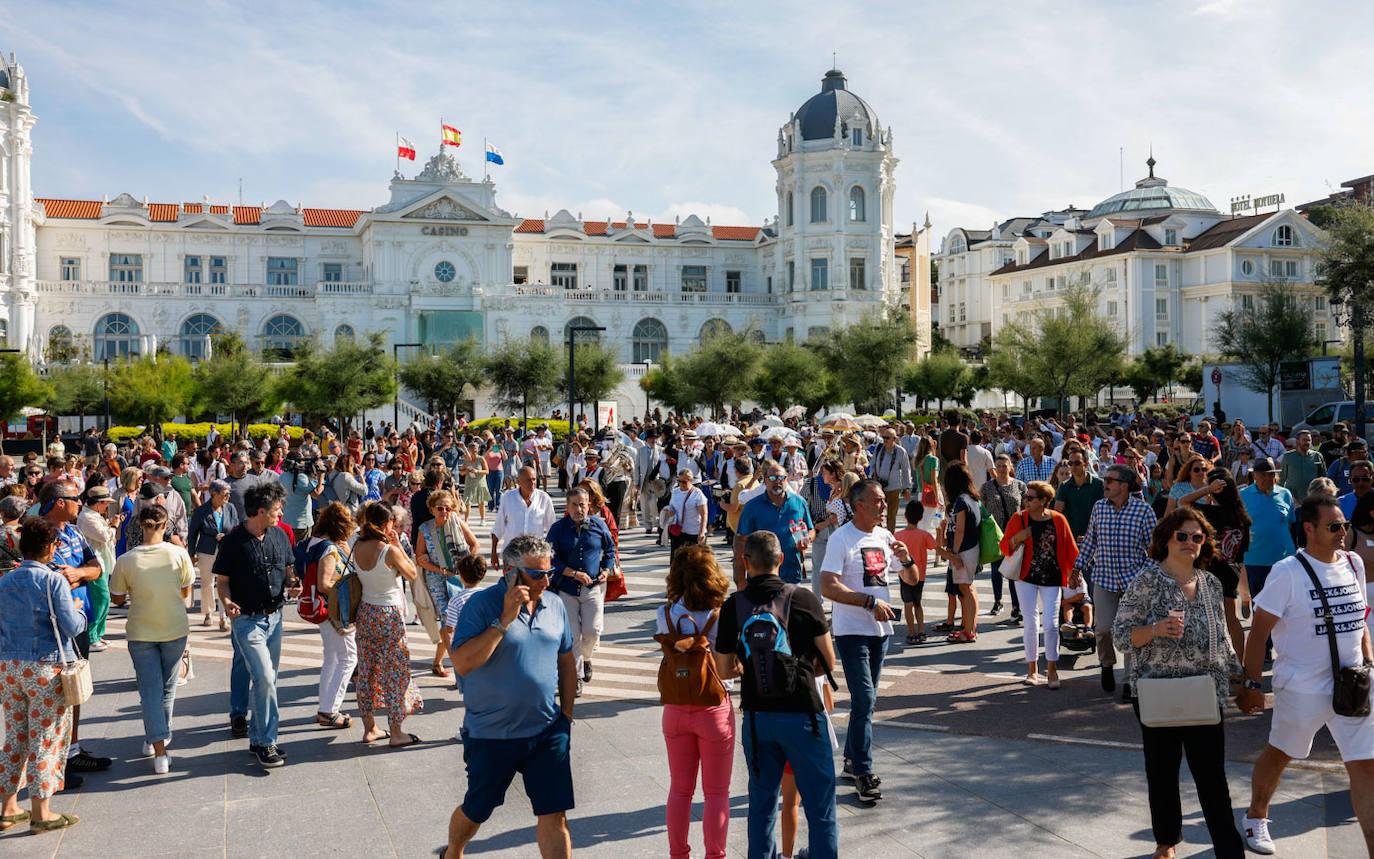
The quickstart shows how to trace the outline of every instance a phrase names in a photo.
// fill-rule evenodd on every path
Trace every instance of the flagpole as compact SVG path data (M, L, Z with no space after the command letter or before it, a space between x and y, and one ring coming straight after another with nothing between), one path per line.
M396 172L399 176L399 166L400 154L399 140L400 140L398 131L396 133Z
M483 158L484 170L484 182L489 178L489 161L487 158L487 140L484 136Z

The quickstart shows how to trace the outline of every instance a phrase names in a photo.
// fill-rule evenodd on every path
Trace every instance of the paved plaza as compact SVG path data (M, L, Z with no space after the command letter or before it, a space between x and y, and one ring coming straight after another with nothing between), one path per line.
M141 726L132 669L123 642L123 614L117 612L108 635L113 647L93 657L97 694L84 709L81 740L116 762L108 772L88 775L83 789L56 795L54 809L79 814L82 824L61 833L30 837L22 826L0 837L0 856L143 857L163 855L192 857L427 856L445 841L448 816L465 791L462 746L452 740L463 716L460 695L427 668L434 649L419 626L409 628L413 670L425 696L425 710L404 723L426 742L400 751L362 745L360 723L345 731L320 730L314 723L320 647L311 624L287 622L281 666L282 744L291 757L285 767L269 772L257 767L244 740L229 739L226 717L230 642L217 628L192 627L195 678L178 692L170 775L155 776L149 759L140 758ZM878 702L874 769L882 776L885 799L872 808L859 804L849 783L839 786L840 855L869 857L1056 856L1148 856L1153 849L1137 727L1128 709L1101 693L1093 655L1063 661L1064 688L1057 693L1021 685L1021 630L983 615L977 644L908 646L894 636ZM594 661L595 677L577 703L572 747L577 806L568 814L574 848L580 856L665 856L664 804L669 782L654 681L658 662L651 615L662 599L667 554L639 529L626 528L621 539L631 597L608 605L605 637ZM1288 771L1272 810L1279 854L1291 857L1354 857L1365 853L1350 807L1347 779L1324 732L1308 767ZM535 857L533 815L518 782L472 844L469 855ZM1248 801L1250 762L1263 745L1269 716L1245 717L1227 710L1230 785L1238 816ZM1211 855L1187 770L1182 774L1185 829L1178 856ZM738 748L732 786L731 855L746 855L747 773ZM926 590L927 622L943 619L945 597L937 584ZM843 730L847 700L839 671L838 726ZM986 573L980 583L983 612L992 604ZM694 826L691 842L700 855L701 830ZM487 529L474 524L487 547Z

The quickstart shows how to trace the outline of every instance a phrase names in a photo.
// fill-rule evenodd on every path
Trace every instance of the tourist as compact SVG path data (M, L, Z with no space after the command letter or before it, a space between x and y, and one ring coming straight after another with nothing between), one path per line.
M1241 666L1233 651L1221 641L1224 631L1220 582L1207 571L1215 548L1212 528L1194 506L1183 506L1166 515L1152 534L1149 557L1120 599L1112 634L1134 658L1135 669L1128 679L1208 676L1213 681L1218 709L1225 709L1230 684ZM1225 769L1225 734L1220 716L1215 724L1174 727L1141 726L1153 835L1157 845L1154 857L1173 857L1175 847L1182 839L1182 815L1178 790L1180 764L1185 753L1216 857L1241 857L1245 853L1236 826ZM1133 705L1139 721L1141 709L1138 702Z
M804 570L804 559L815 533L809 507L801 497L787 489L788 476L784 467L778 462L769 462L764 468L764 492L755 496L744 505L738 524L739 533L749 534L763 529L776 534L783 551L783 560L778 573L784 582L795 584L802 582ZM904 458L905 452L896 447L894 441L891 455Z
M920 437L912 461L913 477L919 482L921 494L920 498L924 509L921 527L934 532L936 517L940 514L939 483L938 479L939 459L934 452L934 443L929 435L923 433Z
M722 508L726 513L727 534L731 535L732 545L739 545L739 521L746 503L765 490L763 478L754 468L752 460L749 456L739 456L732 461L736 479L730 491L729 501L722 502ZM738 550L732 553L732 578L737 588L743 587L745 580Z
M164 540L169 518L164 508L154 505L141 509L137 522L144 532L140 544L117 559L110 584L111 600L116 607L131 602L125 629L128 650L135 672L144 729L143 756L152 756L154 773L163 774L169 771L170 761L166 748L171 738L171 722L178 678L189 635L189 625L184 603L195 580L195 570L185 549Z
M1359 437L1352 437L1344 449L1344 455L1333 462L1328 469L1326 476L1337 484L1337 496L1353 491L1353 485L1350 479L1350 470L1356 462L1367 459L1367 443Z
M871 458L868 475L880 483L885 494L887 509L886 529L891 532L896 530L896 514L910 497L912 484L911 462L905 451L897 444L897 434L895 428L886 425L880 432L881 444Z
M353 548L352 559L362 590L356 625L358 660L356 687L359 711L364 730L362 741L368 743L389 738L389 747L398 748L421 742L418 735L402 732L403 719L423 706L421 695L410 675L410 656L402 614L405 604L400 580L414 581L417 569L400 545L400 536L392 508L380 503L364 507L358 539ZM388 730L379 729L374 716L379 712L386 714Z
M980 497L990 514L1004 532L1011 517L1022 508L1026 485L1013 476L1013 467L1010 457L1005 454L999 454L994 461L992 478L983 483L979 492ZM990 611L990 615L998 615L1003 607L1002 597L1004 577L1000 573L1001 559L991 563L991 574L994 603ZM1012 621L1019 621L1021 616L1018 591L1015 587L1011 587Z
M977 594L973 583L979 568L981 506L978 491L973 485L967 466L957 462L947 465L943 472L943 489L946 500L944 545L939 555L947 561L950 580L958 592L962 618L962 627L950 633L946 640L950 643L971 643L977 640Z
M331 613L331 618L317 624L321 637L322 653L316 721L322 728L343 729L351 726L352 720L341 712L347 688L358 662L355 624L341 625ZM298 550L297 555L316 556L315 586L320 596L327 601L337 582L348 569L348 541L357 526L354 518L341 502L331 502L322 510L311 535Z
M1207 475L1209 493L1191 505L1207 519L1213 533L1211 541L1213 549L1207 568L1218 581L1222 592L1224 613L1230 643L1238 661L1243 657L1245 643L1245 632L1238 613L1238 603L1243 596L1247 603L1250 597L1248 585L1243 574L1243 559L1249 547L1252 521L1247 513L1234 477L1224 468L1216 468Z
M1166 515L1182 504L1193 504L1211 492L1209 480L1207 476L1216 466L1207 458L1197 454L1192 454L1181 463L1175 474L1173 483L1169 492L1169 501L1166 507Z
M118 505L120 523L127 523L132 516L139 493L146 478L144 472L136 467L127 467L120 472L118 490L112 493L112 503ZM128 549L125 529L121 527L116 538L115 549L116 557ZM30 500L36 501L36 496Z
M367 486L362 479L362 464L347 454L342 454L335 458L332 471L326 478L326 482L333 495L333 500L343 503L350 511L356 511L368 492Z
M436 626L446 613L448 603L454 594L462 589L461 579L456 578L456 562L468 554L480 551L480 544L466 523L455 515L456 503L453 495L446 490L440 489L431 492L424 501L434 518L420 525L415 546L415 564L423 573L425 587L432 602ZM451 676L443 664L443 659L449 655L450 641L439 628L437 647L430 671L436 676L446 678Z
M492 500L487 484L487 477L490 472L486 460L482 455L479 447L476 443L468 444L465 456L462 461L462 470L465 480L463 493L464 509L463 521L466 524L474 506L479 514L479 526L485 523L486 505Z
M1306 488L1313 479L1326 475L1327 469L1321 453L1312 448L1312 433L1303 429L1294 435L1295 449L1284 454L1280 463L1280 475L1277 481L1295 497L1302 497L1306 495Z
M916 563L911 567L903 567L898 571L900 595L903 603L904 617L908 632L906 642L913 645L925 644L926 639L922 601L923 591L926 578L929 553L938 550L934 535L919 526L925 509L918 499L911 499L907 503L904 515L907 527L896 532L893 537L905 545L910 556Z
M107 647L104 636L110 603L109 590L109 578L113 570L115 561L115 545L120 522L116 519L113 523L108 517L112 499L110 491L101 482L88 487L83 495L84 502L77 521L77 528L90 546L100 564L102 575L87 582L87 590L90 599L91 617L87 635L94 644Z
M701 490L694 485L694 476L691 468L683 466L676 471L676 485L671 494L665 513L669 534L670 562L681 547L706 542L706 528L707 502Z
M589 496L585 489L574 487L567 492L566 514L549 528L546 539L553 548L552 573L549 587L557 593L563 602L573 643L573 656L578 675L578 695L584 682L589 682L592 676L591 657L598 645L604 622L604 602L607 577L615 569L617 558L615 543L607 524L600 518L589 515Z
M277 477L286 492L282 520L291 527L298 542L309 537L314 520L313 502L324 494L325 488L324 474L316 471L294 454L286 460L286 466Z
M1020 595L1023 617L1023 642L1027 667L1026 685L1038 685L1038 643L1043 632L1048 688L1055 691L1060 688L1057 666L1059 655L1059 602L1061 588L1066 587L1078 552L1069 522L1064 515L1050 508L1055 502L1055 491L1046 482L1034 481L1025 488L1024 511L1009 520L1000 547L1004 556L1009 556L1019 547L1025 546L1015 586ZM1076 451L1072 456L1081 457Z
M1279 467L1266 457L1255 460L1252 470L1254 482L1240 491L1239 496L1251 521L1249 546L1243 557L1249 593L1253 599L1263 590L1270 568L1296 551L1291 528L1297 520L1297 503L1288 489L1277 485ZM1266 644L1266 654L1272 651Z
M1016 465L1015 474L1016 478L1026 484L1035 480L1046 482L1050 481L1054 475L1055 460L1044 455L1045 443L1041 438L1032 438L1028 444L1028 455L1020 460Z
M71 711L61 695L51 694L64 663L74 662L79 656L71 641L86 629L86 619L64 576L51 567L59 542L59 530L55 523L32 517L22 521L19 543L22 562L0 578L0 685L6 735L0 755L0 832L26 820L34 833L63 829L80 822L75 814L56 814L50 810L50 798L57 790L79 787L80 776L64 775L71 728ZM18 794L27 783L32 808L27 814L19 811Z
M487 510L493 512L497 509L502 489L506 457L501 444L495 441L489 431L486 435L485 449L482 454L487 470L485 480L488 498Z
M524 466L517 472L516 487L504 493L491 529L491 566L500 568L501 564L500 554L511 540L522 534L545 534L556 519L553 501L543 489L536 488L537 476L534 467Z
M188 533L188 550L200 576L200 610L203 615L201 626L209 626L216 605L213 568L220 540L239 524L238 514L233 505L228 503L231 491L228 482L215 478L208 484L208 500L192 513ZM222 602L219 611L219 627L222 632L229 629Z
M1352 464L1349 469L1349 480L1352 486L1352 491L1337 497L1344 515L1349 519L1357 503L1365 496L1370 494L1371 486L1374 482L1374 464L1366 460L1361 460Z

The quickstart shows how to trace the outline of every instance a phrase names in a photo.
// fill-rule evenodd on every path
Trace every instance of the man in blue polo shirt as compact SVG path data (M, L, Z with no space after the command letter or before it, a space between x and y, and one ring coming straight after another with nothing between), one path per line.
M744 504L736 534L748 534L762 530L774 533L782 547L783 559L778 574L785 583L799 583L802 578L802 555L814 538L815 534L808 503L797 494L789 491L786 486L787 472L780 463L769 460L764 468L765 492ZM737 541L737 554L742 543Z
M554 549L544 538L524 533L508 541L501 557L508 571L500 582L473 595L464 607L453 635L452 663L461 679L466 711L462 733L468 788L463 801L451 816L445 856L457 857L503 799L516 773L520 773L537 822L537 839L542 857L571 855L571 841L565 814L575 804L570 762L570 735L577 677L564 603L546 588Z

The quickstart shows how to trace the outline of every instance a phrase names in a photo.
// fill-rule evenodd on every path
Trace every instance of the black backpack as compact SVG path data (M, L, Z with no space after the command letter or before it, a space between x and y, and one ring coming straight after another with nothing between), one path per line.
M741 592L736 602L736 611L739 634L738 652L744 673L753 678L753 687L762 701L777 702L786 700L795 695L800 687L798 661L791 647L787 631L787 622L795 586L787 582L783 587L768 603L754 604Z

